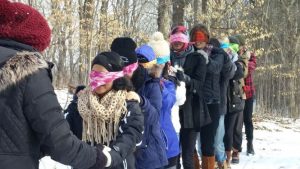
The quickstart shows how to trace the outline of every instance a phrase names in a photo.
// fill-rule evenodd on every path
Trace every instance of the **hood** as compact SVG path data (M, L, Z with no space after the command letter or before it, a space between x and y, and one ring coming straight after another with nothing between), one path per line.
M17 50L14 48L10 48L0 44L0 92L4 90L10 86L14 85L22 80L28 76L38 71L39 69L44 68L48 68L48 65L46 61L42 59L41 53L37 52L32 52L21 50Z

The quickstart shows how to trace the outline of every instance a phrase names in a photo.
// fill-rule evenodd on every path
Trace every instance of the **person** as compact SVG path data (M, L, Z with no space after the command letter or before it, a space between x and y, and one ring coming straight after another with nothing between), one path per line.
M162 33L158 32L154 34L155 38L153 38L149 43L153 48L157 58L157 62L163 69L162 73L160 76L160 81L162 93L162 105L160 117L160 122L164 139L166 146L165 152L166 152L168 160L168 165L163 168L172 169L176 168L179 157L180 152L179 147L179 138L178 138L173 124L171 118L171 114L172 108L176 101L176 84L178 84L175 73L170 76L171 69L170 64L170 49L169 42L164 39Z
M253 123L252 118L253 110L253 106L255 94L255 87L253 81L253 75L256 68L256 57L254 52L249 52L246 46L245 39L246 38L242 35L235 35L235 37L239 40L240 44L240 52L239 50L240 55L245 55L248 59L248 74L244 81L245 81L245 86L244 88L246 96L245 105L243 114L245 129L247 144L247 155L253 155L255 154L253 146Z
M41 53L49 46L51 38L51 31L46 20L37 10L25 4L6 0L0 0L0 78L0 138L0 168L7 169L38 169L39 165L39 159L48 154L54 160L64 164L69 165L75 168L85 168L99 169L109 166L108 161L110 160L115 161L103 145L99 144L95 147L89 145L81 141L74 136L70 130L68 124L63 115L52 85L51 64L45 61Z
M186 101L179 109L180 122L181 126L180 133L180 141L182 149L182 160L184 168L194 168L194 160L193 162L194 150L197 136L197 132L199 132L202 126L209 123L210 121L206 105L204 101L203 88L205 79L206 71L206 58L201 54L196 51L194 46L188 46L187 49L193 49L193 51L185 54L177 54L179 52L171 53L171 63L174 68L178 67L176 74L177 79L186 83ZM179 33L184 40L188 36L178 29L178 31L173 31L173 34ZM171 47L175 48L174 44L171 41ZM172 51L178 51L179 47L175 49L177 50L172 49Z
M161 126L160 119L162 104L162 95L160 81L161 71L157 64L155 53L151 46L147 45L143 45L136 50L139 66L137 70L133 75L132 80L136 91L140 96L143 101L141 107L145 115L145 122L144 124L145 130L142 144L137 151L136 156L136 168L143 169L153 169L162 168L168 164L165 147L166 148L161 131Z
M223 53L224 59L224 65L223 65L220 77L220 99L220 115L219 124L216 133L215 140L214 138L215 155L218 166L219 169L227 169L226 156L224 144L224 141L223 141L225 133L224 119L227 112L227 93L228 89L229 81L234 75L236 68L235 64L231 61L232 56L229 55L232 54L228 52ZM219 48L224 47L224 38L226 37L218 38L220 39L211 38L209 42L211 44L215 47ZM227 51L225 47L221 49L225 49L224 52Z
M228 92L227 99L228 97L228 102L227 106L228 112L225 117L225 132L224 141L225 149L227 156L226 162L230 168L230 163L236 164L239 163L239 153L241 150L242 137L243 115L244 105L246 97L243 89L244 85L244 81L243 78L247 76L247 72L248 68L247 67L248 63L246 58L239 56L238 60L234 62L236 66L236 70L233 78L229 82ZM235 38L231 36L229 40L232 45L236 47L235 51L239 51L239 41Z
M135 169L135 161L134 154L136 147L142 141L143 123L144 125L143 116L139 104L139 97L133 90L133 86L128 76L127 75L133 73L127 69L121 56L114 52L102 52L95 57L92 62L92 69L89 75L90 81L89 87L87 88L79 94L78 103L78 109L80 114L83 119L83 140L91 142L92 144L97 143L105 144L111 148L109 152L115 160L110 163L110 168L122 169L129 168Z
M220 82L221 72L226 58L223 56L227 56L222 49L214 47L208 44L210 37L209 32L206 26L202 24L198 24L193 27L190 33L191 40L194 44L196 50L200 53L206 58L207 68L204 85L204 98L208 109L209 115L211 119L211 123L206 125L201 128L201 140L202 162L202 168L207 169L214 168L215 162L215 154L214 141L217 129L219 124L220 112L220 102L221 98L220 87Z
M64 113L69 124L71 130L76 137L81 140L82 138L82 119L78 111L78 107L77 109L78 103L78 95L80 91L84 90L86 86L82 85L80 85L76 87L75 92L73 96L73 99L64 112Z

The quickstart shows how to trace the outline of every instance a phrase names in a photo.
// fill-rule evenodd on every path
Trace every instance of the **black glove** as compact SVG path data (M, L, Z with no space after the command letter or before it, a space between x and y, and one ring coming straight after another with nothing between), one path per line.
M188 85L190 84L191 78L182 71L181 70L177 70L176 75L176 76L179 81L183 81L184 82Z
M180 81L176 78L178 77L170 76L169 74L168 79L169 80L175 84L177 85L175 86L180 86Z
M106 165L108 160L107 156L103 153L104 146L102 144L98 144L96 147L97 154L96 161L95 165L90 168L91 169L104 169Z

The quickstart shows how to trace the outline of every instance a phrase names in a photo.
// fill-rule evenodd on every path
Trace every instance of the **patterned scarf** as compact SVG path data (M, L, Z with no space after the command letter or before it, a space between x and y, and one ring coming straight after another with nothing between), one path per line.
M100 99L98 96L94 95L92 91L88 88L79 94L78 103L78 110L80 114L83 119L83 130L82 137L83 141L89 141L93 143L95 142L108 145L110 141L115 140L118 133L120 119L123 115L127 113L126 102L126 97L127 91L120 90L116 91L112 90Z

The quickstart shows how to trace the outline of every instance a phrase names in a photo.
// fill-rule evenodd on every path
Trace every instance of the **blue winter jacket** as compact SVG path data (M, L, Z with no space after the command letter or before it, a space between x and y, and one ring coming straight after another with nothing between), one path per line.
M144 114L144 133L142 145L137 149L136 156L136 169L153 169L160 168L168 164L165 148L165 144L163 141L160 122L160 111L162 107L162 96L160 84L160 79L154 79L149 76L145 70L145 82L143 86L137 91L142 98L143 102L141 106L142 110Z
M171 110L174 105L176 101L176 92L175 85L172 81L164 80L162 86L163 108L162 106L160 120L161 126L164 134L164 138L167 148L166 146L167 157L170 158L174 157L179 155L180 152L179 147L179 140L177 136L176 131L171 120Z

